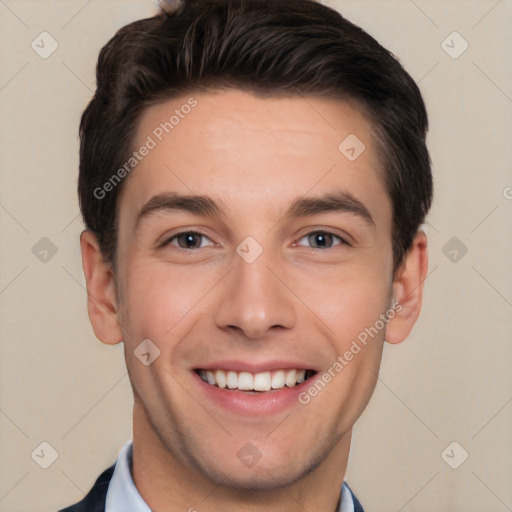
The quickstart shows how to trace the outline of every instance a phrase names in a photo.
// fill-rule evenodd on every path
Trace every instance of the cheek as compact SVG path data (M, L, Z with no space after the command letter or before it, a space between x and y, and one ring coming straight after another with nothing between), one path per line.
M136 263L125 266L121 321L125 336L125 356L132 382L145 403L153 401L157 404L166 387L173 384L168 372L176 348L186 334L184 330L198 300L198 292L191 287L179 272L172 272L168 269L162 269L160 265L145 259L142 259ZM157 356L151 364L145 365L141 354L150 351L150 357ZM144 340L151 340L150 344Z
M379 266L372 266L363 263L330 270L313 273L309 272L303 276L297 275L294 280L297 286L296 292L313 311L330 331L329 337L334 340L338 352L358 336L362 332L375 324L381 314L387 310L391 291L391 281L387 274L383 272Z
M129 330L128 337L132 339L132 343L145 338L160 340L163 349L167 350L172 348L172 339L180 336L188 322L200 308L202 298L214 285L218 279L217 274L206 269L191 272L190 268L178 269L161 262L157 262L142 258L138 262L125 266L124 279L125 285L123 289L123 327Z

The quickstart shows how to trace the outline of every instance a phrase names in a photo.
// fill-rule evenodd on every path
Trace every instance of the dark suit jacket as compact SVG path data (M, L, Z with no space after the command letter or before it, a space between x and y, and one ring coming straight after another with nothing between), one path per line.
M76 504L61 510L58 512L105 512L105 506L106 496L110 480L111 480L115 465L114 464L102 473L98 478L92 488L82 501ZM364 512L364 511L360 503L350 489L354 502L354 508L355 512Z

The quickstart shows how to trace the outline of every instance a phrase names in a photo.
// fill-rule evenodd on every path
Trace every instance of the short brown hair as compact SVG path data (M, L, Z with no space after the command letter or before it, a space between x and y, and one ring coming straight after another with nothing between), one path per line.
M344 18L336 11L312 0L186 0L184 8L177 16L162 15L134 22L122 28L101 50L97 66L97 90L82 116L80 126L80 166L78 190L81 210L86 226L96 233L104 258L111 263L115 263L117 236L116 202L123 183L99 199L95 193L123 164L132 151L138 120L143 109L149 105L195 91L217 88L236 88L262 96L312 96L353 100L371 121L386 188L393 206L392 236L394 269L399 267L431 205L433 189L430 160L425 140L428 127L427 113L419 88L394 56L367 33Z

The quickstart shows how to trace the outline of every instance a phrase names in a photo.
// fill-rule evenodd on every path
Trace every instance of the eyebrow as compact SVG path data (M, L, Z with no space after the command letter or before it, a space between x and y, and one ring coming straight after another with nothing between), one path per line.
M375 226L375 222L368 208L358 199L350 193L343 191L325 193L318 197L305 198L301 197L294 200L282 219L288 219L331 212L339 212L351 214L359 218L369 225ZM200 216L213 217L227 216L224 208L207 195L185 195L174 192L170 192L154 196L143 206L138 214L135 230L142 219L159 212L177 210Z
M292 218L331 212L341 212L351 214L360 218L370 225L375 226L375 222L368 208L358 199L350 193L342 191L331 193L326 193L318 197L306 198L300 198L294 201L284 218Z
M217 204L214 200L207 196L201 195L184 195L173 192L155 195L142 207L137 217L136 224L136 229L142 219L148 217L152 214L163 211L169 211L176 210L188 212L200 216L207 216L211 217L224 215L224 209Z

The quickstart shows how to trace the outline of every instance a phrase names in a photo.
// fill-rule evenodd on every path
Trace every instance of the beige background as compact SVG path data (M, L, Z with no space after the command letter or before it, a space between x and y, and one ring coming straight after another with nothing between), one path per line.
M511 0L449 1L416 0L376 1L324 1L367 30L401 59L424 93L431 120L429 140L435 175L435 203L429 219L430 267L422 316L409 339L399 346L386 345L380 380L373 399L356 426L347 479L369 512L512 511L512 271L512 143L512 80L510 52L512 45L512 4ZM77 175L78 119L93 91L95 63L99 49L124 23L155 13L154 1L79 0L39 1L4 0L0 2L0 48L1 168L0 219L1 223L0 300L1 313L0 508L2 512L52 511L81 499L99 473L113 462L121 446L131 435L131 393L121 346L107 348L95 339L88 321L78 239L82 226L75 192ZM49 32L60 46L48 59L42 59L30 46L43 30ZM58 459L46 470L38 466L30 454L45 440L58 452ZM450 57L440 45L455 30L470 44L456 60ZM31 250L43 236L50 239L58 251L44 263ZM469 250L454 263L443 252L444 245L456 236ZM458 462L464 449L470 456L458 469L452 469L440 455L452 441L459 443L447 460ZM462 41L447 39L456 51Z

